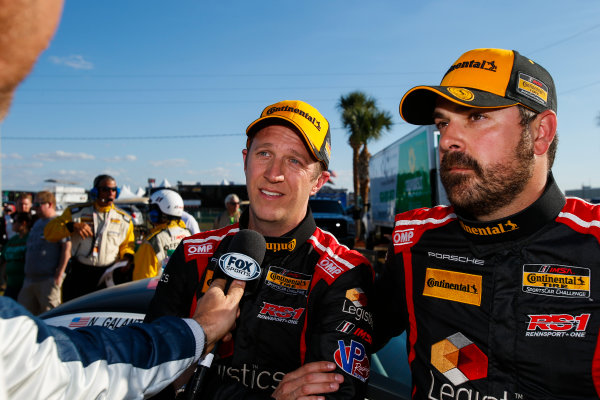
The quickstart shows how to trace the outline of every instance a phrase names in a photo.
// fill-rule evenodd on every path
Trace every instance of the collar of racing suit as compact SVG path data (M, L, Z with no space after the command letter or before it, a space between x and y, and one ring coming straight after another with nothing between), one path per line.
M553 177L552 173L549 173L547 182L543 195L531 205L518 213L512 215L498 220L482 222L467 218L461 215L457 215L462 230L469 240L474 242L485 243L517 240L530 235L542 228L546 223L556 218L567 201L558 187Z
M310 208L308 208L305 218L301 222L300 224L290 231L279 237L273 237L265 236L266 246L266 258L270 255L278 255L290 254L298 247L309 239L313 234L316 228L316 224L312 215ZM247 229L249 221L249 212L247 208L240 216L239 225L240 229Z

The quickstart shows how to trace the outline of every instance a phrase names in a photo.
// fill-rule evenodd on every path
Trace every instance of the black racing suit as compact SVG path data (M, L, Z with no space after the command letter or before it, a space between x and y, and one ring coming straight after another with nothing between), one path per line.
M410 211L396 216L393 237L384 270L377 280L373 307L377 347L407 329L407 348L413 379L413 398L434 400L467 399L597 399L600 386L600 268L600 208L575 198L565 199L550 174L545 192L535 203L523 211L504 219L483 223L457 216L450 206Z
M343 399L364 398L369 370L369 358L372 339L372 318L366 301L374 279L373 269L362 255L339 244L332 235L317 228L309 209L305 219L294 230L279 238L266 237L267 249L258 286L254 294L244 297L240 305L241 313L231 342L219 346L219 354L208 375L206 390L202 392L202 399L268 398L287 372L293 371L305 363L326 360L337 362L337 372L344 374L344 382L338 391L325 397ZM204 232L185 238L169 260L150 306L146 319L151 320L163 315L189 316L194 311L197 299L207 290L219 257L226 252L234 234L248 225L248 214L244 213L238 224L216 230Z

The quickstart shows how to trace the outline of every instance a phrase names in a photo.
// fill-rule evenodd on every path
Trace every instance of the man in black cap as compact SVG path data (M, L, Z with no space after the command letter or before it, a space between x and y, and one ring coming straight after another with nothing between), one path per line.
M595 300L600 294L600 280L595 278L600 258L600 209L578 199L564 197L554 180L551 172L557 145L556 89L551 76L544 68L515 51L496 49L476 49L463 54L449 69L439 86L418 86L408 91L400 103L400 114L407 122L420 125L435 124L439 130L440 175L451 205L410 211L397 215L386 264L375 289L375 340L378 346L406 329L408 355L413 377L413 399L443 399L475 398L502 399L596 399L600 391L600 348L599 344L600 308Z

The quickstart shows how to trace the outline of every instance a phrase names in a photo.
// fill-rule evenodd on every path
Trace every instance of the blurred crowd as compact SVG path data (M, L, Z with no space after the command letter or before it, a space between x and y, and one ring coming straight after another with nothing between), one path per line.
M89 203L69 205L59 216L56 210L56 200L54 194L48 191L18 194L14 203L5 203L0 221L0 294L13 298L35 315L48 311L62 303L105 287L140 279L159 276L174 250L183 238L201 232L197 220L185 211L182 197L173 189L161 189L151 195L146 216L151 226L140 239L136 240L132 216L113 203L119 192L115 179L108 175L99 175L94 181ZM233 193L225 197L224 212L213 221L216 228L235 223L240 219L240 199Z

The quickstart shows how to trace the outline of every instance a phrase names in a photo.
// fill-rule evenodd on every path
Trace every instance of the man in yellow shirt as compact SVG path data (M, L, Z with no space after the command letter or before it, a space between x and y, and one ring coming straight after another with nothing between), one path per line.
M130 215L113 204L118 195L118 189L114 178L108 175L99 175L94 180L94 186L91 192L93 202L69 206L61 216L49 221L44 230L44 237L50 242L57 242L66 237L71 237L72 245L72 256L66 277L63 283L63 302L83 295L99 289L99 281L105 271L116 262L123 260L130 262L133 258L135 242L133 222Z
M135 254L134 263L133 280L137 280L157 276L161 274L163 266L167 264L170 256L177 247L182 239L191 235L185 224L181 218L184 206L182 198L177 192L167 189L162 189L154 193L150 198L150 208L149 217L154 227L147 235Z

